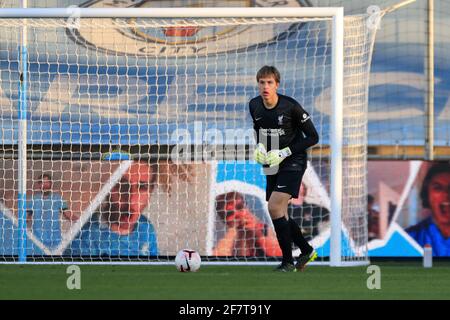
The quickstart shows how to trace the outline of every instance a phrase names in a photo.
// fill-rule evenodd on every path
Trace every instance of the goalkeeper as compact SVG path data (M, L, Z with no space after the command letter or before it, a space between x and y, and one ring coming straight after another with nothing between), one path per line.
M253 121L257 144L254 154L255 161L262 164L267 177L266 192L266 198L270 215L274 226L283 257L281 264L274 270L284 272L303 270L307 263L314 260L318 255L303 236L301 230L294 220L288 218L288 203L291 198L297 198L302 178L307 166L307 148L317 144L319 139L318 134L308 114L297 101L290 97L277 93L280 82L280 73L274 66L264 66L257 73L256 78L260 95L249 101L249 110ZM300 248L301 252L295 264L292 254L292 241Z

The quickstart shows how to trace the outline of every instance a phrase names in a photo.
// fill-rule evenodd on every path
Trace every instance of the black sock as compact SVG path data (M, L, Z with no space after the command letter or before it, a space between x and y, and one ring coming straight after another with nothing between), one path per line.
M302 234L301 229L298 225L293 219L289 219L288 223L289 223L291 237L293 241L299 248L302 254L303 253L307 253L311 251L313 249L306 240Z
M273 220L272 219L276 233L279 244L282 251L283 257L283 263L293 263L292 248L292 240L288 221L283 217Z

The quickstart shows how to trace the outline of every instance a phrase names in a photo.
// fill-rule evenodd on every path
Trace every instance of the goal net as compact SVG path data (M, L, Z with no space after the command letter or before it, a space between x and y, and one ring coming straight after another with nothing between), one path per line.
M235 17L212 18L84 17L83 11L71 11L70 17L0 17L0 120L0 261L101 262L171 262L178 251L185 248L197 250L205 261L236 262L276 262L281 256L265 200L265 180L260 167L251 158L254 143L251 119L248 112L248 101L257 94L256 71L264 65L275 65L281 72L280 93L295 97L311 116L320 136L320 143L309 150L309 163L300 197L289 204L289 213L319 253L319 261L328 262L330 257L330 218L333 214L331 196L337 189L342 193L340 233L340 261L367 262L366 162L368 79L375 28L367 15L345 17L344 50L342 161L342 179L339 185L332 185L331 166L335 151L332 147L333 94L332 16L240 18L237 11ZM294 256L300 252L293 246Z

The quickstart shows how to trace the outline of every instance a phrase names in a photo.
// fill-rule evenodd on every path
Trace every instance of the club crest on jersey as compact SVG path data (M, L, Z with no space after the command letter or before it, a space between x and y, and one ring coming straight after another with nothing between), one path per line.
M107 36L95 31L91 26L85 23L75 29L68 28L67 33L77 44L110 54L133 55L152 57L159 57L204 56L218 54L225 52L234 52L266 43L269 44L287 33L291 27L290 23L279 24L253 25L238 24L234 25L218 25L213 28L204 25L206 24L174 26L152 26L152 20L136 18L134 19L103 19L105 23L113 26L107 30ZM197 0L187 1L183 0L165 1L144 0L140 1L132 0L89 0L78 7L91 8L109 8L120 7L133 8L182 7L202 7L208 2ZM279 1L275 0L257 0L257 5L250 1L244 0L233 1L234 6L245 7L255 6L262 7L300 7L302 1L294 0ZM213 2L215 7L226 7L228 1L223 0Z
M285 116L281 115L279 116L278 117L278 125L283 125L283 117Z

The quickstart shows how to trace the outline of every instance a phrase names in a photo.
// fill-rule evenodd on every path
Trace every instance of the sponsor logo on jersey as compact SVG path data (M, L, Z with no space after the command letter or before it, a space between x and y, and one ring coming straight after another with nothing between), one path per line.
M246 50L257 45L268 44L281 36L292 27L292 23L253 25L246 24L222 25L217 25L212 28L201 25L189 25L189 19L184 19L185 26L163 26L151 27L151 20L132 18L134 19L102 19L107 25L116 26L106 30L108 36L103 32L96 32L89 23L81 23L78 28L67 29L68 33L78 44L113 54L159 57L202 56L217 54L232 51ZM122 7L131 8L186 7L200 7L205 6L205 1L184 1L178 0L172 1L98 0L92 0L80 5L80 7L97 8L105 8ZM260 0L255 2L244 0L233 1L233 7L248 7L252 6L265 7L301 7L301 1L291 0L282 1L274 0ZM229 1L214 1L214 7L226 7Z
M302 120L301 118L301 123L305 123L306 121L310 119L310 117L307 113L303 113Z
M265 136L281 136L285 135L285 133L284 129L260 129L260 133Z

